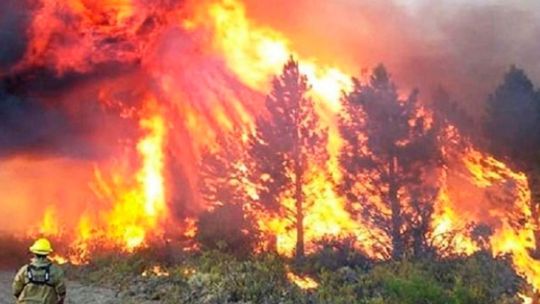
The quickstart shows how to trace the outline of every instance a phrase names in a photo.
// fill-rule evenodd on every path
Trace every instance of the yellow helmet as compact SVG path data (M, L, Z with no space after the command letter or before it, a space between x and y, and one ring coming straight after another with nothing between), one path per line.
M47 255L53 252L53 250L51 244L48 239L43 238L39 238L41 239L36 240L33 245L29 248L30 252L40 255Z

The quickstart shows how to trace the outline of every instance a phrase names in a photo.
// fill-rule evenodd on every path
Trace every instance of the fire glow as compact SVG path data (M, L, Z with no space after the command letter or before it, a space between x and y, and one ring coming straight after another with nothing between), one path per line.
M374 258L388 258L374 247L375 240L388 243L378 232L376 227L370 227L346 209L345 200L334 187L341 180L338 158L342 143L337 124L342 93L350 91L353 85L351 77L343 67L325 64L319 58L303 57L292 49L287 34L254 23L247 17L245 8L239 0L204 1L200 4L188 3L159 10L149 4L145 6L135 1L95 1L71 0L62 5L59 1L43 0L31 24L30 44L23 60L14 69L23 71L31 66L46 66L59 75L73 71L83 73L108 62L139 64L141 70L130 77L113 78L99 89L99 101L107 110L120 104L122 119L136 121L135 136L119 139L117 153L105 161L85 162L66 165L72 168L86 167L84 177L90 177L82 187L91 192L91 197L80 197L80 202L62 202L62 194L42 194L38 199L28 195L20 196L23 204L34 211L41 210L41 219L27 219L23 222L39 221L28 233L57 237L67 234L71 242L72 253L65 257L55 257L60 262L84 263L87 259L92 242L104 242L128 252L147 245L151 237L165 237L172 224L184 236L194 238L193 217L208 207L196 194L196 166L203 148L215 145L215 139L225 132L238 128L247 136L251 131L260 105L254 105L251 99L259 98L268 92L271 77L278 73L291 55L298 59L301 72L307 75L321 122L329 132L328 146L329 160L322 166L312 168L306 180L305 191L311 202L305 211L304 225L307 250L311 250L314 242L326 237L354 237L362 250ZM531 218L528 201L530 195L525 175L511 170L504 163L469 146L463 150L456 150L449 141L448 147L451 164L439 178L443 186L437 202L432 231L433 237L461 229L471 220L493 224L494 233L490 239L490 247L494 254L511 253L516 268L536 288L540 288L540 263L531 257L528 250L534 247L531 224L517 230L497 206L482 206L490 210L473 210L459 204L461 186L475 190L479 197L489 190L512 185L511 205L520 216ZM257 215L259 228L268 235L275 235L278 253L289 256L293 254L296 237L289 218L261 213ZM77 43L54 46L54 35L64 30L64 26L55 15L59 10L75 19L76 30L64 34ZM468 235L457 234L452 245L455 254L471 254L480 249ZM318 287L314 280L289 273L289 278L303 288L309 289ZM181 167L184 177L182 186L176 186L172 167ZM183 203L183 219L177 219L174 208L178 201ZM122 96L132 92L135 101L129 106L122 103ZM15 168L22 162L32 168L33 159L10 160ZM283 197L281 204L290 209L295 208L290 198ZM162 57L172 60L182 56L180 64L163 62ZM64 211L59 205L76 205L76 210ZM157 275L166 275L160 268L148 270ZM75 220L69 223L60 218L73 216ZM112 40L122 46L115 48L108 43ZM45 164L46 172L58 166ZM80 188L63 190L58 192L77 192ZM255 189L244 189L253 197ZM201 62L201 72L194 66ZM94 52L100 46L104 52ZM25 183L16 179L11 183ZM77 193L65 197L75 198ZM60 188L66 185L51 185Z

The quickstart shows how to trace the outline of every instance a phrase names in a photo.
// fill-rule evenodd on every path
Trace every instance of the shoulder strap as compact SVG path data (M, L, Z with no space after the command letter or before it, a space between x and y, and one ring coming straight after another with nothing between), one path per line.
M50 264L43 266L36 266L32 264L28 264L30 265L27 265L26 273L27 281L25 285L25 286L29 284L42 285L46 285L51 287L55 287L54 286L50 281L51 281L51 277L50 270L51 264ZM45 272L43 277L41 276L36 277L35 271L37 271L38 270L44 270Z

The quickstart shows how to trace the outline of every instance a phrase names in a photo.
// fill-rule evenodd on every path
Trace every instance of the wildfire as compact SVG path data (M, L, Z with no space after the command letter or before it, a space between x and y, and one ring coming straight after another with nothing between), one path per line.
M323 129L328 129L328 161L324 164L311 164L303 186L306 198L304 223L306 251L313 250L315 242L328 236L340 238L353 237L364 252L372 257L382 259L387 257L376 249L375 243L390 244L381 232L350 212L343 197L335 187L342 182L338 159L342 143L337 124L342 93L350 91L353 84L346 67L325 64L320 58L303 56L294 50L287 35L251 21L242 2L238 0L204 1L193 8L168 7L170 11L164 12L143 1L123 0L88 1L84 0L56 1L42 0L29 28L29 45L22 61L14 70L21 71L33 66L46 67L58 74L93 72L106 63L129 63L141 70L131 76L100 83L98 97L105 106L121 104L121 119L136 121L137 135L123 137L110 160L92 163L92 179L81 183L91 189L92 198L79 188L62 202L65 194L41 191L39 204L47 204L32 234L62 237L64 232L70 231L70 253L52 257L59 262L83 263L88 260L93 242L100 242L129 252L146 245L149 238L165 234L165 224L175 223L184 237L192 239L196 236L196 215L205 205L193 207L199 198L189 194L197 183L195 166L203 148L214 145L217 137L238 127L243 131L241 143L247 142L260 106L260 100L268 91L272 76L278 74L290 56L297 59L311 86L310 97L314 99ZM513 171L504 163L467 145L464 149L456 148L452 139L439 148L445 152L450 163L436 179L441 189L436 201L430 235L440 249L450 247L452 254L472 254L481 247L466 228L473 224L486 224L493 230L488 243L494 254L511 253L516 268L535 288L540 289L540 262L532 258L529 249L534 247L527 181L523 173ZM262 232L276 238L277 252L290 256L294 251L296 236L290 214L270 214L252 209ZM287 277L301 288L311 289L319 286L315 280L288 272ZM56 200L66 205L77 205L73 222L66 227L58 219L65 214ZM286 211L296 207L290 193L284 193L280 203ZM168 206L182 204L183 227ZM141 275L169 275L162 268L155 266ZM257 201L257 190L243 179L249 197ZM59 162L50 162L39 171L54 171ZM11 165L19 170L20 163L32 164L30 160L15 159ZM30 195L14 194L14 198L34 202ZM122 104L123 95L129 95L130 106ZM71 176L67 173L57 180L68 182ZM418 115L430 117L425 108ZM81 92L92 91L86 83ZM64 165L71 168L78 167L81 163ZM368 188L368 183L360 180L361 187ZM173 198L173 186L180 194ZM64 24L65 20L71 20L69 28ZM451 241L444 237L453 234ZM247 171L247 164L239 164Z
M39 229L39 233L46 236L51 236L57 235L60 233L60 229L58 224L58 220L57 213L56 209L52 207L48 207L45 212L43 216L42 222L40 225Z
M324 236L341 236L351 234L362 240L366 250L370 248L366 229L360 225L358 219L353 219L345 209L344 200L337 194L332 186L332 178L339 178L337 159L341 142L337 125L337 113L340 109L340 99L342 92L352 88L351 77L337 67L321 66L313 59L300 57L290 48L288 40L281 34L269 28L254 25L247 17L243 4L237 0L212 1L207 9L201 9L201 14L195 17L189 25L200 24L213 30L213 46L216 52L223 56L228 66L244 84L260 92L267 92L271 77L279 72L284 64L291 55L299 59L301 72L307 76L312 88L312 95L318 101L317 109L330 133L328 147L330 158L325 168L316 168L305 187L313 201L308 204L305 221L307 244ZM292 255L296 237L290 227L290 219L286 217L270 218L264 214L259 214L261 229L276 235L278 252L288 255ZM286 209L293 210L294 202L285 197L282 202ZM332 174L323 174L328 171Z
M293 283L295 284L302 289L307 290L311 289L315 289L317 288L319 284L312 278L308 276L302 276L304 277L294 274L295 273L289 271L287 274L287 278Z
M60 265L63 265L69 263L67 262L71 262L68 259L62 256L58 255L52 255L50 258L52 261Z
M140 123L141 129L147 133L136 145L143 164L136 175L136 185L131 189L121 192L116 197L114 191L111 198L117 201L110 213L106 215L106 222L109 226L109 232L113 232L129 251L143 245L148 231L158 228L159 221L163 218L166 210L163 170L164 163L163 142L165 134L165 127L163 119L156 113L147 118L143 118Z
M479 187L488 188L498 183L502 183L512 181L513 187L513 199L512 210L500 210L493 208L489 211L501 221L501 227L496 231L491 239L491 244L494 254L498 254L511 253L514 264L518 272L524 275L532 286L536 289L540 289L540 262L532 257L530 253L531 248L534 248L534 239L531 224L521 225L516 225L513 213L522 218L531 218L531 211L528 202L530 195L526 177L523 173L517 173L512 171L503 163L473 150L465 161L466 165L474 177L475 181Z
M164 139L166 135L165 123L162 117L155 112L140 120L140 129L144 134L136 146L141 165L130 185L124 176L116 176L110 185L104 178L100 170L96 168L95 175L95 192L97 197L110 202L111 210L103 211L96 217L86 213L79 219L75 239L72 244L73 252L66 257L56 256L57 261L69 260L74 264L80 264L89 258L89 243L106 241L127 251L131 251L144 245L149 233L155 236L159 235L161 221L165 218L167 211L166 203L165 184L163 173L164 167ZM59 232L56 211L50 208L45 211L40 230L41 235L58 236ZM148 104L154 104L153 100Z
M145 270L141 275L144 277L152 276L161 277L167 277L171 274L168 271L164 270L161 266L157 265L155 265L150 268L150 269Z
M524 301L521 303L526 304L534 304L534 303L532 298L522 294L519 294L519 297Z

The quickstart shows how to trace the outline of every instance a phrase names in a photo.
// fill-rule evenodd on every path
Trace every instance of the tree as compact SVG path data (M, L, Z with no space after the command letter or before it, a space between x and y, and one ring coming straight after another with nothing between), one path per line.
M238 129L231 134L225 134L219 137L216 141L216 151L204 150L200 166L199 187L203 199L211 205L241 205L253 202L249 190L252 185L250 182L250 174L249 169L250 165L248 156L245 152L245 146L241 140L242 135Z
M478 128L475 127L475 120L455 101L451 100L450 96L444 88L439 87L433 95L431 106L436 124L441 124L441 127L451 124L458 129L460 134L472 139L476 139L480 137L478 133Z
M307 200L304 194L304 184L306 183L309 166L324 162L327 156L326 148L327 136L326 130L320 130L317 115L312 101L307 95L309 88L306 76L300 73L298 64L292 57L285 65L281 74L273 79L271 93L267 96L265 104L267 113L257 118L255 135L250 140L250 154L253 160L261 187L259 194L261 202L270 210L274 212L283 213L291 218L296 228L296 257L304 257L304 210ZM292 198L296 204L292 210L285 210L280 201L286 197Z
M405 100L399 97L395 86L385 68L381 64L374 69L369 81L365 85L354 79L354 90L344 98L344 110L340 122L340 130L345 143L340 159L344 174L342 190L363 217L384 232L391 241L391 256L396 259L403 257L408 249L416 256L426 254L430 248L427 241L433 210L434 201L439 189L431 177L440 167L441 157L438 145L438 129L432 126L421 112L417 100L418 91L413 91Z
M259 233L256 223L249 212L245 212L245 207L251 208L254 201L255 186L250 180L250 164L245 145L242 139L242 134L240 130L236 130L229 134L224 134L217 138L215 150L204 151L200 165L199 187L202 198L210 208L199 217L197 233L197 240L204 248L213 249L218 249L241 256L251 253Z
M496 157L506 162L514 168L526 174L531 195L530 200L531 213L534 226L539 227L540 207L540 93L536 90L524 71L513 66L504 76L504 80L488 98L486 106L486 115L484 123L484 133L487 139L487 145L490 152ZM534 232L536 247L532 253L535 257L540 258L540 228L535 228Z

